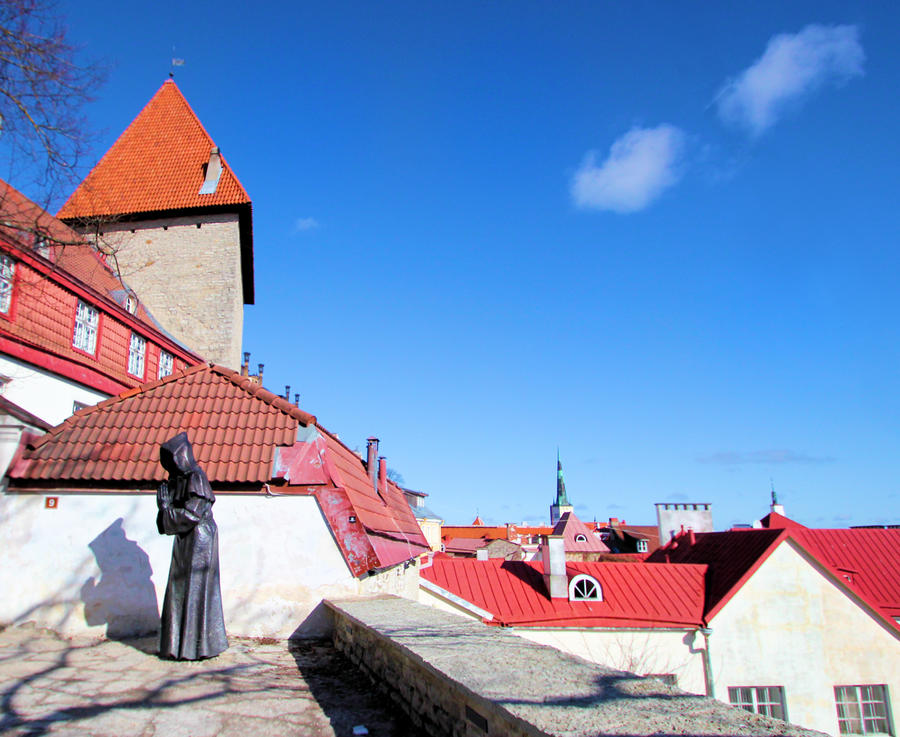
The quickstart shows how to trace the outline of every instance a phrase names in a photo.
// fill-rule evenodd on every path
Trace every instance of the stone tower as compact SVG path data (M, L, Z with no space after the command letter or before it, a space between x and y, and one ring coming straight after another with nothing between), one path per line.
M244 304L254 304L254 286L251 200L172 79L168 79L68 199L57 216L92 240L129 289L133 289L165 330L205 358L236 370L240 364Z
M557 467L557 492L555 501L550 508L550 514L551 526L555 526L563 514L567 512L573 512L574 508L569 502L567 496L561 463L558 452Z

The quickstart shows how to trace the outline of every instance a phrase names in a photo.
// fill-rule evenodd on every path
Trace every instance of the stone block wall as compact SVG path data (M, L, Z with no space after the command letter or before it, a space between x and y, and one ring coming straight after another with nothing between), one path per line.
M518 719L498 705L489 701L453 680L395 642L350 616L344 611L332 608L334 619L333 638L336 648L346 656L376 684L381 684L385 695L410 718L423 733L436 737L474 737L488 734L515 737L534 737L545 733Z
M107 223L96 237L100 249L113 254L107 258L109 265L118 270L125 283L134 290L165 330L206 359L233 369L240 368L243 319L243 298L238 215L234 213L219 213L155 220Z

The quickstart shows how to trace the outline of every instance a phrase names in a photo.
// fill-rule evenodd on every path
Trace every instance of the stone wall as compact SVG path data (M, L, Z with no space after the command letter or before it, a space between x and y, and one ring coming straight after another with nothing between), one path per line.
M109 258L110 267L117 268L124 282L134 290L165 330L206 359L233 369L239 368L242 341L243 299L238 214L220 213L166 219L105 224L99 237L100 248L114 252L115 258Z
M551 648L529 642L497 627L492 627L396 597L326 601L334 619L333 636L336 647L371 678L376 687L407 713L422 733L440 737L481 737L485 735L586 737L590 735L741 735L745 737L784 735L799 736L817 734L780 721L743 711L708 698L686 693L652 678L643 678L593 664Z

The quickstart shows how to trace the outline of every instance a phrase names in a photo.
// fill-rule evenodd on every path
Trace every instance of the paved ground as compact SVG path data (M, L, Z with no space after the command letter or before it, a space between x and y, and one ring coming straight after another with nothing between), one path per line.
M290 646L281 641L230 638L231 648L215 659L197 662L162 661L153 654L156 645L152 638L125 642L65 639L44 630L16 626L0 632L0 736L63 735L170 737L307 735L313 737L354 735L354 727L364 725L372 736L410 737L419 734L402 714L389 710L362 675L328 643L306 642Z

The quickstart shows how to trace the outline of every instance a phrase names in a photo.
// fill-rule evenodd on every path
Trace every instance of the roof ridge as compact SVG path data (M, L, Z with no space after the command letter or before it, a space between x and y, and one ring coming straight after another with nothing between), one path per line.
M315 416L301 409L282 397L266 389L249 378L231 369L217 364L209 363L208 366L211 371L226 379L252 396L287 414L305 426L317 426L317 420Z

